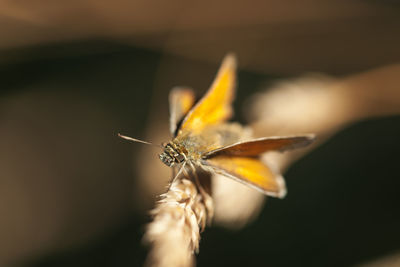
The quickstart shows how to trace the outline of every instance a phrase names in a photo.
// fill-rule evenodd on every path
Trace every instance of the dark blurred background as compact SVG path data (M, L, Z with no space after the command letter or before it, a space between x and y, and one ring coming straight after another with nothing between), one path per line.
M239 60L239 90L235 105L237 120L244 122L246 109L242 108L247 98L269 82L309 72L321 72L341 77L400 61L400 2L394 1L230 1L191 3L179 0L165 2L127 1L9 1L0 4L0 190L0 266L48 267L59 266L142 266L147 250L141 243L149 207L138 191L138 172L133 162L143 155L138 147L117 138L118 131L138 138L145 137L149 121L156 123L166 118L168 90L177 85L191 85L200 96L211 82L222 58L229 51L235 52ZM346 266L363 263L400 252L400 176L398 170L400 143L400 115L364 120L350 126L292 166L286 174L289 195L283 200L269 199L258 219L243 230L233 231L218 227L207 228L202 235L198 266L244 265L259 266ZM155 155L147 160L161 164Z

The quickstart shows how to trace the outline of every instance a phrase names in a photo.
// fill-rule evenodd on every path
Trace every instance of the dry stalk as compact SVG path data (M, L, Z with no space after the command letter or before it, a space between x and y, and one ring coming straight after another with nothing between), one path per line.
M194 182L187 178L183 178L174 180L167 192L161 195L161 198L151 212L153 220L148 226L143 240L152 246L146 262L146 266L158 266L167 267L171 266L182 267L193 266L195 263L193 254L199 250L200 233L204 228L207 222L211 221L212 217L212 199L204 190L202 186L197 186Z

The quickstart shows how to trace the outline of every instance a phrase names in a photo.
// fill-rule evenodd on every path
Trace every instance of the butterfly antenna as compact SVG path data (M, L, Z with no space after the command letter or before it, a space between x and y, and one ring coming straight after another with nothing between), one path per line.
M161 147L161 146L153 144L149 142L137 139L123 135L119 133L118 134L118 135L120 138L135 142L141 143L154 146Z

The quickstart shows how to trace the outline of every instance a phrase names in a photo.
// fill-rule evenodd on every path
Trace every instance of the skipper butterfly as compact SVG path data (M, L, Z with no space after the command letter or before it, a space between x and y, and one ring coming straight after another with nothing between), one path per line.
M267 195L282 198L287 194L283 177L273 172L265 163L260 160L260 155L269 151L283 151L306 146L313 141L314 135L266 137L245 141L240 141L245 129L240 124L228 122L233 113L232 104L235 95L236 79L236 57L230 54L225 57L219 70L211 86L204 96L196 104L193 90L185 88L176 88L171 91L169 99L170 105L170 131L173 137L171 141L162 146L163 152L158 156L162 162L171 168L180 167L175 179L183 171L190 167L194 174L196 169L200 168L209 172L214 172L233 179L258 190ZM122 135L118 136L135 142L150 143Z

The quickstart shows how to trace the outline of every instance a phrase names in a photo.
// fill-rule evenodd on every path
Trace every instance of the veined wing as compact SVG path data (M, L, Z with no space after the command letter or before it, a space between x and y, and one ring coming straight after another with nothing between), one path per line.
M263 193L270 196L282 198L286 195L286 188L284 180L282 176L271 171L269 167L262 163L258 158L240 157L219 156L207 160L203 160L202 163L206 166L211 167L215 172L230 178L254 188Z
M201 156L203 159L207 159L212 158L218 156L231 156L250 157L254 157L259 155L265 152L274 150L281 151L303 147L308 145L314 140L315 136L311 134L307 135L296 136L278 137L268 137L256 139L248 141L240 142L227 146L210 151Z
M196 132L200 131L205 127L209 125L217 124L230 118L233 113L231 103L233 101L236 81L236 58L230 54L225 57L216 77L212 85L206 94L189 112L184 119L177 135L179 136L180 131Z

